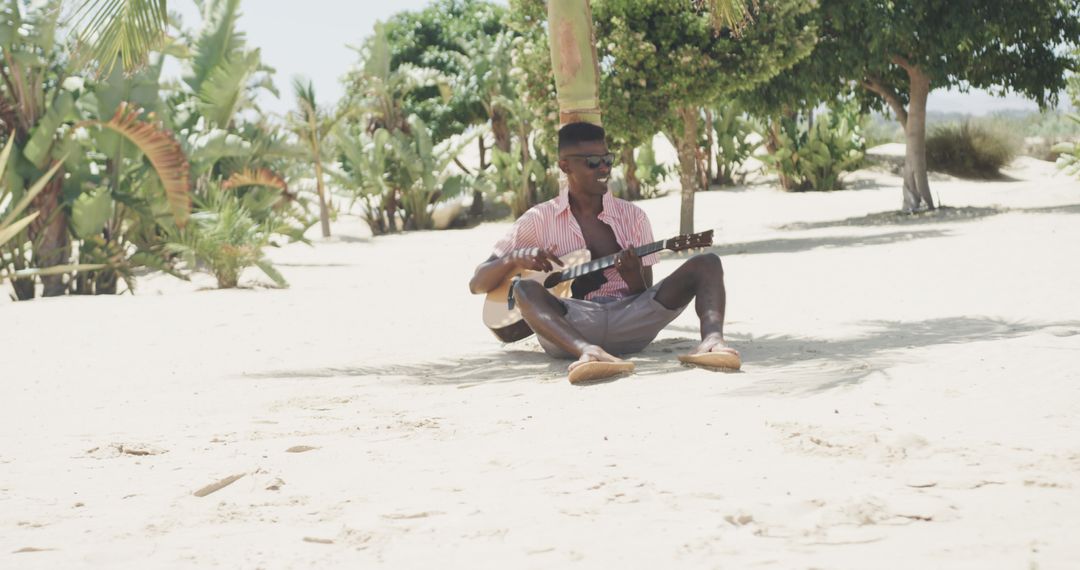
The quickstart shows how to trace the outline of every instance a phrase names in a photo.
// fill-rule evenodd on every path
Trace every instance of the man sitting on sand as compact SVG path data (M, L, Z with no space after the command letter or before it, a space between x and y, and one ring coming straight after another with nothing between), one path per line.
M587 247L594 259L618 253L614 267L604 271L605 283L581 299L561 299L551 294L541 283L523 279L516 283L512 294L526 323L536 333L544 350L553 357L577 359L568 366L571 383L600 379L632 371L634 364L614 356L642 351L693 299L700 320L701 342L689 355L679 356L682 361L720 369L738 369L741 364L738 352L726 345L723 336L725 293L723 270L719 256L710 253L693 256L659 284L653 285L652 265L658 260L655 254L640 257L631 249L654 240L650 223L643 209L612 196L607 187L614 158L606 146L604 129L589 123L570 123L559 130L559 168L566 174L567 184L558 197L533 207L517 220L507 235L495 245L493 255L477 268L469 289L475 294L485 294L499 287L509 276L521 270L550 271L561 264L558 257Z

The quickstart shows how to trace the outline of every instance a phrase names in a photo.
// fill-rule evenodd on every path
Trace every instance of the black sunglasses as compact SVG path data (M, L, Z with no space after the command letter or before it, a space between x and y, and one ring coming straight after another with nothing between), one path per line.
M598 169L602 164L610 168L615 163L616 157L612 152L600 155L585 155L575 154L565 155L565 158L582 158L584 161L586 166L591 169Z

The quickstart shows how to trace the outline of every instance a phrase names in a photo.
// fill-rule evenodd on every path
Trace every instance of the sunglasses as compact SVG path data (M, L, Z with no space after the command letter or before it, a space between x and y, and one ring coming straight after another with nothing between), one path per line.
M579 158L583 159L586 166L591 169L598 169L602 164L610 168L615 163L616 157L612 152L600 155L583 155L577 154L565 155L565 158Z

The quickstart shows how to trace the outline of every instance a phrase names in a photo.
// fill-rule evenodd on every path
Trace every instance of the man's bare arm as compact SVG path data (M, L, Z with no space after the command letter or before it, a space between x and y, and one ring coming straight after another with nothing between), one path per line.
M562 263L551 251L539 248L529 248L516 250L502 257L493 256L478 266L474 275L469 284L470 291L474 294L485 294L497 288L513 272L520 269L527 269L535 271L552 271L555 266L561 267Z

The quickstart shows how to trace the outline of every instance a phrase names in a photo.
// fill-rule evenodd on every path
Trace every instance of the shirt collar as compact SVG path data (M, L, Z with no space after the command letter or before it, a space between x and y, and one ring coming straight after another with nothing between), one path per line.
M564 179L560 185L560 194L554 199L559 213L569 210L569 185ZM606 219L607 215L613 211L613 204L614 198L610 189L602 196L602 204L603 210L597 217L602 220Z

